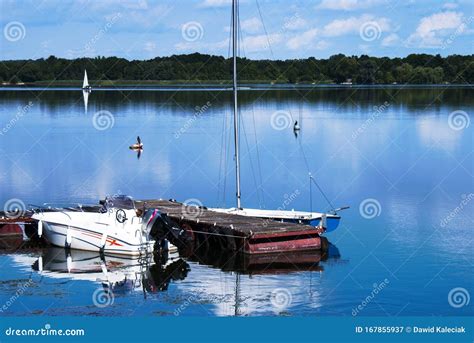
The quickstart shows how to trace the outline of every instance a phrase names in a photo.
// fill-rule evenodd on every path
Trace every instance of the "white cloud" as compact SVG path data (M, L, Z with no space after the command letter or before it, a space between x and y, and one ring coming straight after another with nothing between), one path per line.
M256 33L263 29L263 25L259 18L254 17L249 19L241 21L240 25L242 30L249 33Z
M268 36L266 35L248 36L243 39L243 47L246 52L252 52L269 50L269 41L271 46L279 43L283 40L283 36L280 34L269 34Z
M307 25L307 24L306 20L296 15L286 20L283 26L285 30L297 30L305 28Z
M113 0L106 0L94 1L92 2L88 0L77 0L76 2L82 5L82 6L86 5L90 12L103 11L107 11L113 8L119 8L131 10L145 10L149 8L149 6L146 0L123 0L119 1ZM40 5L41 6L48 2L43 1ZM54 5L54 1L50 3Z
M319 9L340 10L348 11L368 8L384 2L384 0L322 0L320 4L315 8Z
M421 19L415 32L410 35L407 40L406 44L413 46L413 45L425 48L436 48L441 46L443 42L443 37L444 37L454 30L458 29L461 25L465 25L462 20L463 16L462 13L449 11L445 12L436 13L430 16Z
M389 35L382 40L382 46L388 47L397 45L401 42L400 38L397 34L393 33Z
M137 0L139 1L133 0L121 0L120 3L124 8L131 9L147 9L149 8L148 4L146 0ZM115 2L115 1L116 0L112 1Z
M365 14L359 17L352 17L345 19L338 19L334 20L325 26L323 29L322 35L330 37L339 36L351 33L359 33L361 26L369 22L375 22L382 32L386 32L391 30L390 19L382 17L381 18L377 18L372 15Z
M148 41L150 42L146 42L144 48L145 51L153 52L156 48L156 43L154 42Z
M449 10L456 9L458 6L458 4L454 3L446 3L443 5L443 9L447 9Z
M225 48L229 46L229 38L221 41L213 43L207 43L200 41L191 42L183 41L175 44L174 47L177 50L181 52L190 52L203 51L207 50L213 52L220 51Z
M229 6L232 4L232 0L206 0L199 6L204 7L218 7Z
M330 45L330 43L324 40L323 40L316 42L315 48L318 50L323 50L327 49Z
M319 30L314 28L309 30L302 33L297 33L293 38L289 39L287 43L287 47L292 50L295 50L308 45L312 43L318 34Z
M264 51L269 51L269 41L271 46L281 43L283 40L283 35L279 34L269 34L268 37L265 35L248 36L244 38L241 45L246 53ZM229 39L225 39L218 42L212 43L208 43L200 41L194 42L180 42L174 45L175 49L179 51L186 52L193 52L203 50L207 50L212 52L217 51L221 51L229 46Z
M359 43L358 48L363 54L371 54L372 50L372 46L369 44L360 44Z

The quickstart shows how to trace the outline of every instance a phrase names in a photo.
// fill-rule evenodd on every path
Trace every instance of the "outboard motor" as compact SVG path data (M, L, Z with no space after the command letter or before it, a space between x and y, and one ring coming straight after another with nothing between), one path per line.
M183 230L165 214L160 212L158 209L148 209L143 216L143 231L146 232L148 240L154 240L158 243L163 241L164 239L168 239L171 243L180 248L188 244L189 238L185 230Z

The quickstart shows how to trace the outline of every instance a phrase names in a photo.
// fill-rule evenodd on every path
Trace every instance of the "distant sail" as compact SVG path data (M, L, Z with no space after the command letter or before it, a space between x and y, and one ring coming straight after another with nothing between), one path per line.
M83 85L82 89L83 87L83 89L91 87L90 86L88 80L87 73L86 69L85 71Z
M83 96L84 102L85 112L87 115L88 104L89 92L85 90L83 90Z

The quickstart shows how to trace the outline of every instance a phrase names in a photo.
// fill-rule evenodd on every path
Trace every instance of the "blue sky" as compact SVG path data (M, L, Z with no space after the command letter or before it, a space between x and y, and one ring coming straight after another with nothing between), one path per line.
M474 39L474 2L470 0L431 1L427 0L412 1L408 0L286 0L240 0L241 54L249 58L303 58L311 56L326 58L337 53L352 55L366 54L376 56L405 56L411 53L449 54L472 54ZM229 29L231 9L230 0L0 0L1 56L2 60L46 57L50 55L69 58L88 56L118 56L130 59L148 59L157 56L197 52L228 56L229 46ZM257 8L261 10L262 21Z

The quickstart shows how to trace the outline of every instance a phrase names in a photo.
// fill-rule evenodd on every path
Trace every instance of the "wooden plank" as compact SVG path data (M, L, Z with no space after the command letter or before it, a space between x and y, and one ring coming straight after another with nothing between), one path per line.
M292 223L283 223L271 220L259 218L240 216L239 215L216 212L203 208L195 209L178 202L173 202L166 200L145 200L136 202L141 206L146 203L146 207L155 207L168 215L171 219L179 221L184 220L198 224L214 225L215 222L219 227L229 229L235 233L243 234L248 237L263 234L275 234L287 232L300 232L304 231L311 232L317 232L314 227L307 225ZM189 215L195 213L197 215Z

